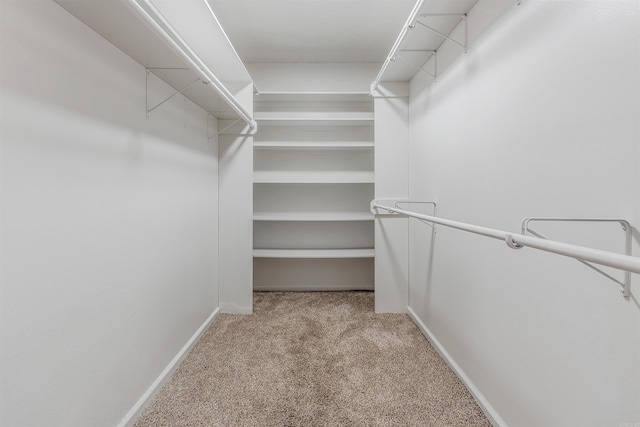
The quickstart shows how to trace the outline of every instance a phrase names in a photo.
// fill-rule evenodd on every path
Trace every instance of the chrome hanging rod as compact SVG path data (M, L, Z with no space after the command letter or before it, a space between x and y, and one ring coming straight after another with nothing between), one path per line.
M235 98L215 75L181 37L152 3L148 0L125 0L125 3L129 5L138 15L144 21L181 57L188 63L193 71L199 76L203 83L212 88L234 111L244 121L253 129L257 126L256 122L252 117L238 102Z
M515 233L470 224L422 214L390 206L386 206L373 199L371 203L371 210L375 214L374 209L383 209L389 212L408 216L452 228L504 241L510 248L519 249L525 246L553 253L626 271L640 274L640 258L561 242L551 240L547 240ZM628 284L623 290L623 296L628 297L630 293L630 288Z

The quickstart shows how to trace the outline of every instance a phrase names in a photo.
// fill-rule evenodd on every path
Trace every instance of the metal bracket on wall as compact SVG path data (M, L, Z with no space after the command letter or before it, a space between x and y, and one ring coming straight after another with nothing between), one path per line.
M432 215L436 215L436 209L437 203L432 201L424 201L402 200L395 199L391 200L379 199L374 199L370 204L370 212L378 217L386 217L399 216L403 217L406 215L399 214L395 212L391 212L387 214L380 213L378 209L373 205L376 203L387 203L385 204L393 203L393 207L395 208L404 210L409 208L413 205L429 205L433 207ZM414 218L421 222L422 222L430 227L434 230L434 234L436 228L434 224L419 218ZM404 207L401 205L409 205Z
M222 119L218 121L218 125L220 129L218 131L218 135L243 136L253 136L257 132L258 126L252 127L241 119L234 120L232 119Z
M559 218L539 217L523 218L521 225L521 231L523 235L529 234L539 238L547 240L547 238L529 228L530 222L583 222L606 223L616 222L620 224L625 234L625 255L632 256L632 226L627 220L621 219L585 218ZM622 282L590 263L586 261L576 258L577 261L589 267L618 284L622 287L622 293L624 297L630 297L631 275L630 271L625 271L625 275L624 282Z
M210 121L210 120L212 117L217 120L217 119L212 113L208 112L207 113L207 142L210 142L213 138L217 137L217 133L215 134L210 133L211 126Z
M435 83L437 79L438 70L437 63L437 50L409 49L399 49L398 52L424 52L431 53L422 66L415 63L404 57L398 53L391 59L393 63L397 57L399 58L408 64L425 73L433 78ZM423 68L429 61L433 57L434 59L434 72L433 74Z
M423 22L416 19L415 23L419 24L437 34L445 39L450 41L464 48L464 52L467 53L468 47L468 33L467 14L437 13L431 14L427 13L428 14L420 14L419 17L444 16L456 16L461 18L461 22L464 22L464 43L462 43L450 37L451 36L443 33ZM457 26L453 29L457 28Z
M433 209L432 215L436 216L436 209L437 205L436 202L428 201L394 201L394 207L401 209L410 209L414 205L432 205ZM436 233L436 229L435 224L429 222L425 220L418 218L414 218L428 226L432 228L434 234ZM409 205L403 208L404 207L400 205Z
M184 68L146 68L146 115L147 119L150 118L150 113L174 97L179 94L182 94L183 92L194 84L202 80L199 78L197 78L186 85L161 101L161 102L150 108L149 105L149 79L150 73L154 70L191 70Z

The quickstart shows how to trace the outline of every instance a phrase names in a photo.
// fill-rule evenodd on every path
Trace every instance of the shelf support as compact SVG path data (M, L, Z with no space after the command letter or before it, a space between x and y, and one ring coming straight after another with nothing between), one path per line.
M243 120L242 119L230 120L223 119L218 122L220 128L222 129L218 131L218 135L248 136L253 136L257 130L257 126L252 127Z
M237 119L224 128L217 133L221 134L225 134L225 132L229 130L232 127L238 123L241 119Z
M211 126L210 123L211 117L212 117L217 120L218 119L209 112L207 112L207 142L212 142L210 141L218 135L210 133Z
M197 78L185 86L175 92L154 106L149 109L149 98L148 94L149 84L149 76L152 69L147 69L146 80L146 115L147 119L150 118L150 113L177 95L182 93L194 84L202 80L199 78Z
M598 223L615 222L619 223L622 229L625 233L625 255L632 256L632 227L628 221L623 219L593 218L560 218L538 217L532 217L530 218L523 218L521 226L521 233L524 235L530 234L541 239L548 240L547 238L529 228L529 223L538 221L547 222L593 222ZM631 278L631 273L625 270L625 275L624 282L618 280L589 262L576 258L576 260L599 273L618 284L622 287L622 295L626 298L630 296Z
M434 81L437 80L437 51L428 51L433 53L427 60L423 66L418 65L399 54L395 54L397 55L392 59L392 63L397 58L399 58L405 62L410 65L432 77ZM423 67L428 62L431 57L435 57L434 58L435 73L432 73L424 69Z
M467 18L467 14L421 14L420 17L439 16L457 16L461 18L461 22L464 22L465 41L462 43L452 38L421 21L416 19L415 23L419 24L428 29L432 31L442 37L464 48L464 52L467 53L468 49L468 34Z

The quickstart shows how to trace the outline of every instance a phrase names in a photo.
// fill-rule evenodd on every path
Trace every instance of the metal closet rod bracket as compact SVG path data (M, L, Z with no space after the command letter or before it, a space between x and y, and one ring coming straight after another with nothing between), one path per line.
M541 239L549 240L546 237L529 228L529 224L533 222L580 222L603 223L619 223L622 229L625 233L625 255L632 256L632 226L627 220L615 218L568 218L546 217L529 217L523 219L521 223L521 233L524 235L530 234ZM576 258L576 260L618 284L622 287L621 291L622 295L626 298L630 296L631 280L631 272L625 271L624 283L620 281L589 262Z
M395 62L396 59L399 58L408 64L412 66L433 78L435 83L437 80L438 69L437 62L437 50L405 49L399 49L398 52L404 52L419 51L432 53L427 59L422 66L419 65L411 61L398 53L392 58L391 57L391 62ZM433 57L434 59L434 73L429 72L423 68L429 61Z
M146 115L147 119L150 118L150 114L159 107L177 95L182 93L190 87L199 81L203 81L199 78L197 78L186 85L180 89L177 89L176 91L154 106L149 108L149 78L150 74L155 70L191 70L187 68L146 68ZM202 82L206 84L209 82Z
M419 24L437 34L445 39L450 41L464 48L464 52L467 53L468 49L468 25L467 14L441 13L426 13L418 15L421 17L444 16L456 16L461 18L461 22L464 22L464 44L450 37L450 34L448 35L441 32L423 22L417 19L413 22ZM457 24L454 29L457 28Z
M413 205L431 205L433 208L433 215L436 215L436 211L437 203L433 201L421 201L402 199L391 199L387 200L381 199L374 199L370 204L370 212L377 216L393 216L408 217L407 215L397 212L396 209L403 210L406 208L400 205L409 205L409 209ZM393 204L393 208L383 208L388 211L388 214L381 214L376 205L377 203ZM436 228L434 224L420 218L415 218L433 229L435 234Z

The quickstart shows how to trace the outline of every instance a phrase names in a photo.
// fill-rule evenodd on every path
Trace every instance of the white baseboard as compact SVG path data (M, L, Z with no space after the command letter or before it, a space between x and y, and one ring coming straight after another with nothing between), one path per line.
M178 353L171 361L153 383L125 416L118 425L118 427L129 427L133 425L146 406L169 378L197 342L202 334L218 315L221 309L216 308Z
M253 312L253 306L245 307L239 306L235 304L223 303L222 301L220 304L220 312L227 314L242 314L251 315Z
M422 321L412 309L408 307L408 313L412 319L427 339L438 352L468 389L486 416L493 425L502 427L507 425L483 394L475 385L450 355L429 329Z

